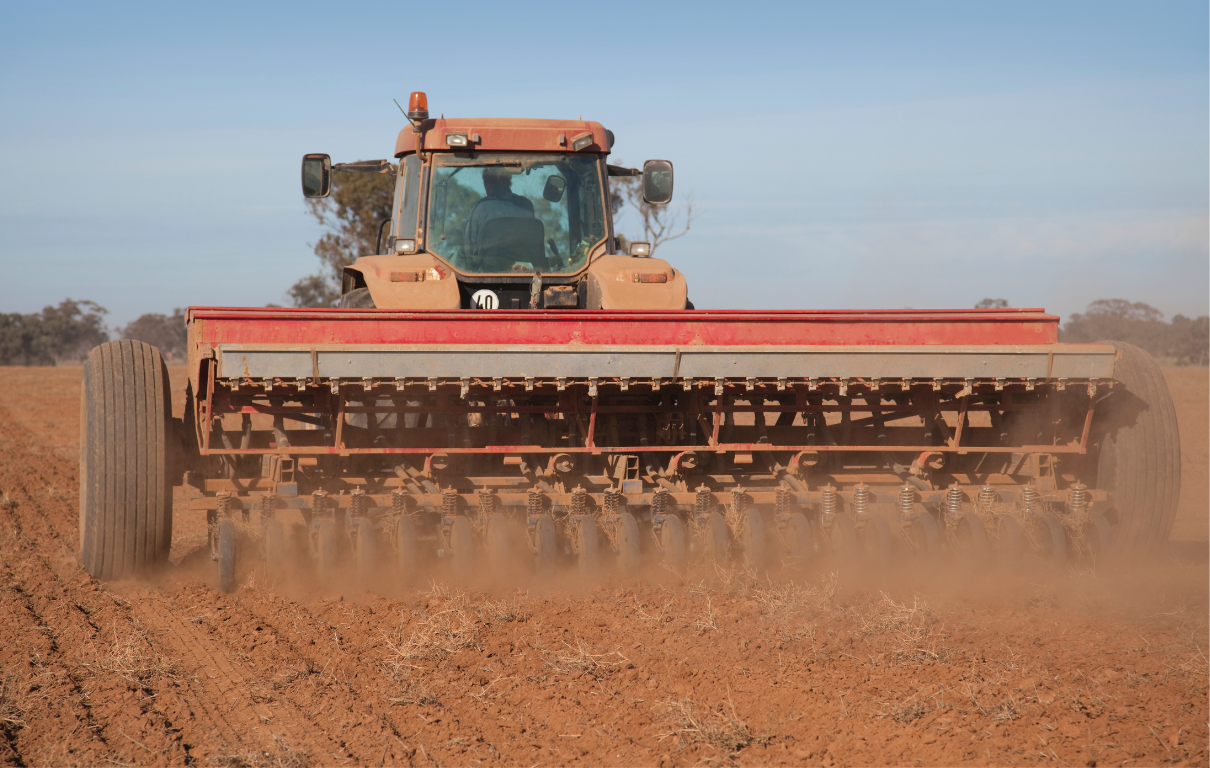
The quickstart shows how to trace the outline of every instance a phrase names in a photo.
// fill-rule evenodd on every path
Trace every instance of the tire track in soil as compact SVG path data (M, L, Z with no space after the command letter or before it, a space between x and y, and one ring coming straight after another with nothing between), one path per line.
M256 694L258 680L243 663L235 659L193 622L179 617L183 610L176 599L149 592L142 594L130 593L135 612L169 651L188 665L192 674L188 686L192 694L186 701L195 710L193 720L204 725L217 727L230 744L260 750L275 749L275 738L284 738L287 747L307 749L321 763L337 760L341 747L328 738L321 727L286 699L276 696L267 697Z
M12 617L38 638L11 643L14 625L9 623L1 636L8 653L0 652L7 670L24 672L22 684L29 711L26 722L36 717L40 724L60 724L51 729L39 728L31 744L30 728L15 733L17 754L41 763L68 762L190 762L189 749L169 720L156 707L161 680L121 670L106 654L131 650L143 631L122 601L102 589L80 566L75 550L74 499L58 492L57 488L75 484L75 471L68 460L42 449L5 409L0 408L0 437L8 454L0 472L0 486L8 499L0 519L4 543L3 582L16 598L4 603L25 608ZM20 661L18 649L25 649L27 658Z
M47 451L0 406L0 437L8 455L0 472L0 488L7 496L0 535L6 543L1 574L26 611L25 624L46 648L39 656L54 659L54 666L43 674L69 683L70 695L47 695L47 702L59 711L70 707L75 722L69 734L87 736L78 744L69 735L55 755L60 762L160 762L171 756L176 762L195 763L194 744L224 751L275 749L274 736L286 735L288 745L335 754L340 748L325 738L316 743L317 726L287 702L257 703L249 692L249 675L219 647L165 606L165 598L153 588L134 584L112 585L129 600L109 594L81 568L77 552L77 471L69 459ZM132 682L120 675L97 674L103 646L143 632L151 648L184 670L183 679ZM116 712L97 711L97 700L118 705ZM19 761L26 752L18 731L15 748ZM279 734L267 724L283 722L287 734ZM158 725L159 739L148 738L149 725ZM20 665L5 654L5 669ZM67 712L45 714L65 721ZM11 645L15 648L38 647L27 642ZM55 640L68 634L62 649ZM150 704L162 697L167 706ZM85 648L93 649L93 658L87 658Z

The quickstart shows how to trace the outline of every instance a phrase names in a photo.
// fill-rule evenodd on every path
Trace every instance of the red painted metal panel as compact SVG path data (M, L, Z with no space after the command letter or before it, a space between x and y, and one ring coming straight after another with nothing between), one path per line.
M190 308L191 341L196 344L341 344L658 345L780 346L787 345L851 346L872 345L1036 345L1056 342L1059 318L1038 309L982 310L803 310L769 311L723 310L606 312L591 310L400 311L390 310L330 310L259 308Z
M469 136L477 134L480 138L475 148L481 151L534 151L571 152L571 138L586 132L593 133L593 143L578 151L588 153L607 152L605 128L596 121L491 118L462 118L454 119L438 118L425 121L424 149L431 151L449 150L445 139L446 133L462 133ZM398 133L394 156L399 157L416 149L416 136L411 126L407 126Z

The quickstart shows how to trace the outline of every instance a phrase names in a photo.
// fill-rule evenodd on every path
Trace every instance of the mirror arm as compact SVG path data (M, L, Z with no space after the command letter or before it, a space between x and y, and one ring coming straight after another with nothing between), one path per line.
M378 229L378 233L375 252L375 256L382 253L381 244L382 246L382 231L384 226L391 222L391 218L389 217L380 222Z

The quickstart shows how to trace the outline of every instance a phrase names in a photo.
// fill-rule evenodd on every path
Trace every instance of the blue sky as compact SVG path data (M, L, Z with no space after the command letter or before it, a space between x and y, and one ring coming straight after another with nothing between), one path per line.
M151 4L0 4L0 182L0 312L30 312L68 296L100 302L118 326L143 313L190 305L257 305L283 301L286 288L318 267L311 248L319 234L298 190L298 162L303 152L328 151L337 161L387 157L402 119L391 100L423 88L434 112L449 116L576 117L599 120L619 136L614 156L634 165L651 156L675 161L678 198L692 195L696 216L690 233L659 252L685 272L699 308L964 307L990 296L1070 315L1097 298L1120 297L1152 304L1170 315L1210 312L1208 141L1210 134L1210 24L1206 2L1164 2L700 4L611 3Z

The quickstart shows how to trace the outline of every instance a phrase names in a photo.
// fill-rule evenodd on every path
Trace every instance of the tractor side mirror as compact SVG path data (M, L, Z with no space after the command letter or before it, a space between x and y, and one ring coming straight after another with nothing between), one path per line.
M560 201L564 193L566 186L566 181L562 176L553 175L547 179L543 192L544 199L552 203L556 203Z
M328 197L331 191L331 163L330 156L326 154L308 154L303 156L302 167L302 185L304 198L323 198Z
M673 190L673 166L670 161L662 160L648 160L644 163L642 178L642 190L644 202L657 205L669 203L672 198Z

